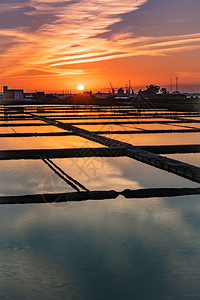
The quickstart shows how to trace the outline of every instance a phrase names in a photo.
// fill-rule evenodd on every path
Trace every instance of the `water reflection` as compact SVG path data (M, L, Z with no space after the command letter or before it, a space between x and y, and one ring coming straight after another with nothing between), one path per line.
M194 152L191 156L191 154L175 154L165 155L168 157L174 159L190 164L200 167L200 153L195 153L194 155Z
M77 136L57 136L52 138L51 136L49 137L29 137L1 138L0 150L9 150L30 149L50 149L71 148L100 148L104 147L104 146Z
M47 126L23 126L13 127L15 128L11 127L10 126L9 130L11 130L17 133L41 133L58 132L65 132L65 130L59 128L54 126L49 125ZM2 131L7 129L8 128L1 128L0 126L0 130L3 129Z
M156 188L195 188L199 185L188 180L164 171L152 167L137 161L126 158L69 158L67 159L55 159L53 160L62 170L85 186L91 190L115 190L119 192L125 189ZM71 192L74 190L62 180L49 168L40 160L15 160L10 161L1 161L1 172L0 181L1 191L0 195L17 195L55 193L66 193Z
M111 138L116 139L120 141L129 143L136 146L143 145L143 146L150 145L170 145L193 144L197 144L200 139L200 133L182 133L184 134L176 133L164 133L160 134L142 134L138 135L130 134L125 135L113 134ZM105 135L102 136L110 137L110 135L103 134Z
M59 300L63 299L82 300L90 299L101 300L130 300L134 299L143 300L149 299L162 300L170 299L177 300L199 299L200 254L200 212L199 195L195 196L175 197L168 199L125 199L119 196L116 200L94 201L79 203L50 204L46 203L37 205L10 205L1 206L0 215L0 258L1 262L0 275L0 299L38 299ZM55 163L67 173L91 190L116 190L161 187L199 187L195 183L177 176L131 159L123 158L90 158L52 159ZM1 161L1 174L0 179L1 195L17 195L41 193L71 192L71 188L59 178L40 160ZM22 149L88 147L99 147L99 145L74 136L67 137L7 138L1 139L1 149ZM196 143L199 134L185 134L114 135L111 137L138 145L183 144ZM50 126L14 127L6 128L4 132L11 132L14 128L18 132L43 132L56 130ZM24 113L29 111L44 114L55 109L52 105L38 108L32 106L24 108ZM171 128L175 125L154 125L141 128ZM84 111L84 107L77 107L77 113ZM135 128L140 126L125 125L125 128ZM115 129L120 130L121 126L111 125ZM96 125L89 128L93 130L100 127ZM194 155L194 161L198 161L198 156ZM4 121L8 122L7 114ZM176 156L184 160L183 156ZM23 124L31 122L26 120ZM104 128L108 129L109 123ZM63 110L61 105L58 109Z
M136 201L120 199L112 201L96 202L92 201L84 203L57 206L47 205L2 207L0 212L1 224L4 229L0 231L1 246L0 253L2 263L1 268L0 295L2 299L64 299L121 299L181 299L197 299L200 290L197 278L200 274L198 263L200 258L199 251L200 244L199 233L199 224L193 221L199 217L200 208L197 196L166 200L153 199Z

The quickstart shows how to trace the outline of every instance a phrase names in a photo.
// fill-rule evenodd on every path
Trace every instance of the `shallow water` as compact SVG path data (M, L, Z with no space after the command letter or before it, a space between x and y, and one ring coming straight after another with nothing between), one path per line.
M124 142L129 143L136 146L143 145L143 146L152 145L171 145L192 144L199 144L200 138L200 133L164 133L160 134L139 134L141 135L133 134L127 134L121 135L117 134L109 135L104 134L103 136L109 137Z
M164 156L166 156L173 159L179 160L186 163L194 165L200 167L200 153L197 153L193 154L169 154Z
M1 228L0 235L1 245L0 249L1 267L0 295L1 299L107 299L186 299L198 299L200 291L199 283L200 267L200 233L199 218L200 212L199 197L195 196L166 199L130 200L119 199L99 202L91 201L83 203L71 203L59 205L49 205L5 206L0 208Z
M10 128L11 130L18 133L40 133L57 132L64 132L64 130L54 126L49 125L47 126L23 126L13 127L15 128L11 127Z
M77 125L78 128L80 128L91 131L129 131L134 130L138 131L147 130L174 130L183 129L183 128L177 125L177 126L170 124L125 124L117 125L110 123L106 124L88 125Z
M0 299L25 300L29 299L62 300L130 300L134 299L143 300L151 299L160 300L188 300L199 299L200 289L199 282L200 270L200 195L167 198L127 199L121 196L111 200L57 203L57 199L50 205L44 195L42 204L16 205L0 205ZM115 190L119 192L126 189L173 188L198 188L199 184L126 157L99 158L71 158L53 159L51 160L67 174L77 180L91 191L100 191ZM0 196L10 196L53 193L66 193L75 191L52 171L41 159L35 160L22 159L20 160L1 160L0 185ZM57 137L1 138L0 150L5 150L94 147L104 147L76 136ZM108 135L108 137L138 145L199 144L199 133L177 133L175 134L160 134ZM134 130L139 127L146 129L180 128L171 124L136 125L84 125L79 127L91 130ZM62 132L59 128L50 126L0 127L0 133L27 132ZM200 167L200 154L171 154L165 156L195 165ZM54 106L44 106L52 110ZM27 111L35 107L28 107ZM78 108L84 110L84 106Z
M77 136L69 136L63 137L58 136L54 137L28 137L6 138L1 138L0 150L10 150L31 149L50 149L71 148L92 148L92 147L96 148L100 148L105 147L96 143Z

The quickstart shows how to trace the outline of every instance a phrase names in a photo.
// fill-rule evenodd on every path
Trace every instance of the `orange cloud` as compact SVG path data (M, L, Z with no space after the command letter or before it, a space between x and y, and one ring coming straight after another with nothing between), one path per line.
M138 56L164 56L179 51L183 51L200 47L200 33L186 35L137 37L131 32L122 33L113 35L108 38L101 36L108 31L110 26L120 21L123 15L139 8L149 0L127 0L126 3L118 0L95 0L60 1L52 0L24 0L22 4L14 1L8 5L0 5L0 11L18 11L24 7L24 1L29 9L23 12L23 16L35 19L41 16L45 20L36 28L30 28L28 23L14 28L0 29L0 38L4 39L4 42L0 48L1 77L5 79L14 78L63 78L74 75L85 75L91 72L91 68L85 64L95 63L117 59ZM50 17L52 21L48 21Z

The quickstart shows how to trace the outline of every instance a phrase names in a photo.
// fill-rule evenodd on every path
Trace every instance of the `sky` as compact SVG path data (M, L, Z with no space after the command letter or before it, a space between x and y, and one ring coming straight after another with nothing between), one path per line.
M42 90L49 91L74 90L78 84L83 84L87 90L109 88L109 81L116 88L125 85L130 80L133 87L138 88L151 84L157 84L161 86L168 86L171 77L175 84L175 77L179 76L180 91L200 91L200 0L194 0L100 0L1 0L0 5L0 63L1 69L0 86L7 85L11 88L23 88L27 91Z

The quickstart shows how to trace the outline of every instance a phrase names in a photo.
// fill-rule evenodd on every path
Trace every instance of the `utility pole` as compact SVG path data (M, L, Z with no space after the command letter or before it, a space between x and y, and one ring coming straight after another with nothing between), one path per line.
M173 91L173 87L172 78L170 78L170 90L171 94Z
M176 77L176 90L177 92L179 88L178 85L178 77Z

